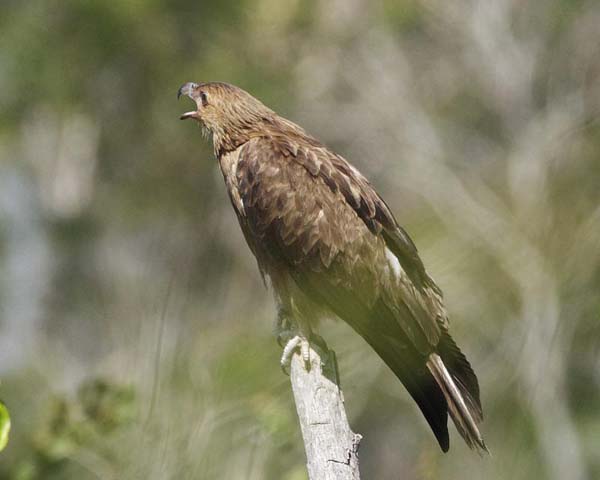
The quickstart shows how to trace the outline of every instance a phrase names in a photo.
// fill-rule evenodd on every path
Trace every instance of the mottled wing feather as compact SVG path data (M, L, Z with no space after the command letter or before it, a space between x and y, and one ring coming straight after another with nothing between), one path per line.
M286 138L285 146L292 144L286 153L284 148L278 147L284 154L289 155L304 167L312 176L321 178L335 192L339 191L372 233L381 236L390 250L398 259L408 278L404 281L406 288L418 290L412 293L415 298L425 304L426 318L421 319L426 323L431 323L434 318L444 326L448 327L448 320L443 304L443 296L440 289L426 272L415 245L407 233L397 222L388 206L362 174L342 157L333 153L316 141L306 142L301 138L295 143ZM436 332L434 336L437 342L438 329L434 326ZM419 316L418 308L414 307L415 315Z
M336 311L335 302L349 302L351 295L372 311L364 321L385 323L383 318L374 320L373 315L385 316L397 323L408 338L424 354L437 344L440 338L439 317L445 317L440 297L429 285L430 280L410 238L397 224L389 209L364 177L342 158L316 143L283 136L251 139L240 151L237 167L237 187L243 206L242 228L247 229L246 238L253 238L253 251L267 263L285 262L303 283L314 292L328 292L322 298ZM399 276L395 275L386 256L386 247L396 255L402 268Z
M298 163L304 166L311 175L321 177L333 191L340 191L349 205L353 208L373 234L381 234L384 238L388 247L401 261L405 270L416 284L427 281L427 276L422 262L419 256L415 245L403 228L398 225L388 206L372 187L370 183L362 174L339 155L334 154L324 147L307 144L295 147L289 151Z
M321 181L315 181L300 164L290 161L288 147L265 139L254 139L241 148L237 169L237 188L243 204L243 211L248 228L265 250L263 254L275 261L284 260L290 264L319 271L329 267L340 251L358 247L357 239L364 234L362 225L352 221L351 213L341 198L333 192ZM334 217L341 223L345 217L347 228L341 230L331 223Z

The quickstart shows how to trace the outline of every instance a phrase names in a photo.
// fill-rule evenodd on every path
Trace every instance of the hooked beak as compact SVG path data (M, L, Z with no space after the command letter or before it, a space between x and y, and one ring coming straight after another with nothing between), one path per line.
M187 96L195 101L193 94L198 85L192 82L188 82L181 86L177 94L178 99L183 95ZM196 111L191 111L183 113L180 117L181 121L190 118L199 118L197 109Z

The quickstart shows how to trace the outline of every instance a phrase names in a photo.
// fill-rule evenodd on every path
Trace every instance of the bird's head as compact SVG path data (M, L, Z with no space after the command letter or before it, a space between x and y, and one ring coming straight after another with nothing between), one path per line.
M225 83L220 82L198 83L188 82L181 87L178 92L178 98L185 94L195 102L196 109L185 113L180 116L181 120L190 119L195 119L212 135L215 149L222 147L234 147L248 140L252 133L260 130L274 116L274 112L248 93L238 87Z

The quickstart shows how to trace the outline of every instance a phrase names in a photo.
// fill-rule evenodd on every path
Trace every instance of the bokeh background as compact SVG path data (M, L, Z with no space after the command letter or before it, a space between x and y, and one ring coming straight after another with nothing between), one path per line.
M338 354L346 404L354 430L364 435L360 453L363 479L600 479L600 3L593 0L404 0L221 0L217 1L99 0L2 0L0 18L0 394L14 419L9 446L0 455L0 479L305 479L304 455L288 381L278 368L279 349L272 334L274 308L237 225L208 142L194 124L177 119L191 104L176 101L177 88L186 81L224 80L239 85L303 126L353 162L370 178L417 243L427 268L445 292L454 335L480 377L485 415L484 432L493 457L482 459L468 450L452 427L451 453L443 455L413 402L389 371L361 339L341 323L327 322L321 332Z

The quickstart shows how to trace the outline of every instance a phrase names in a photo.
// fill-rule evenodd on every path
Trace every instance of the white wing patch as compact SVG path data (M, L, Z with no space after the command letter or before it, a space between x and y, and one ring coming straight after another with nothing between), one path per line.
M398 259L391 250L390 251L386 246L385 250L385 254L388 261L395 276L399 280L403 278L404 272Z

